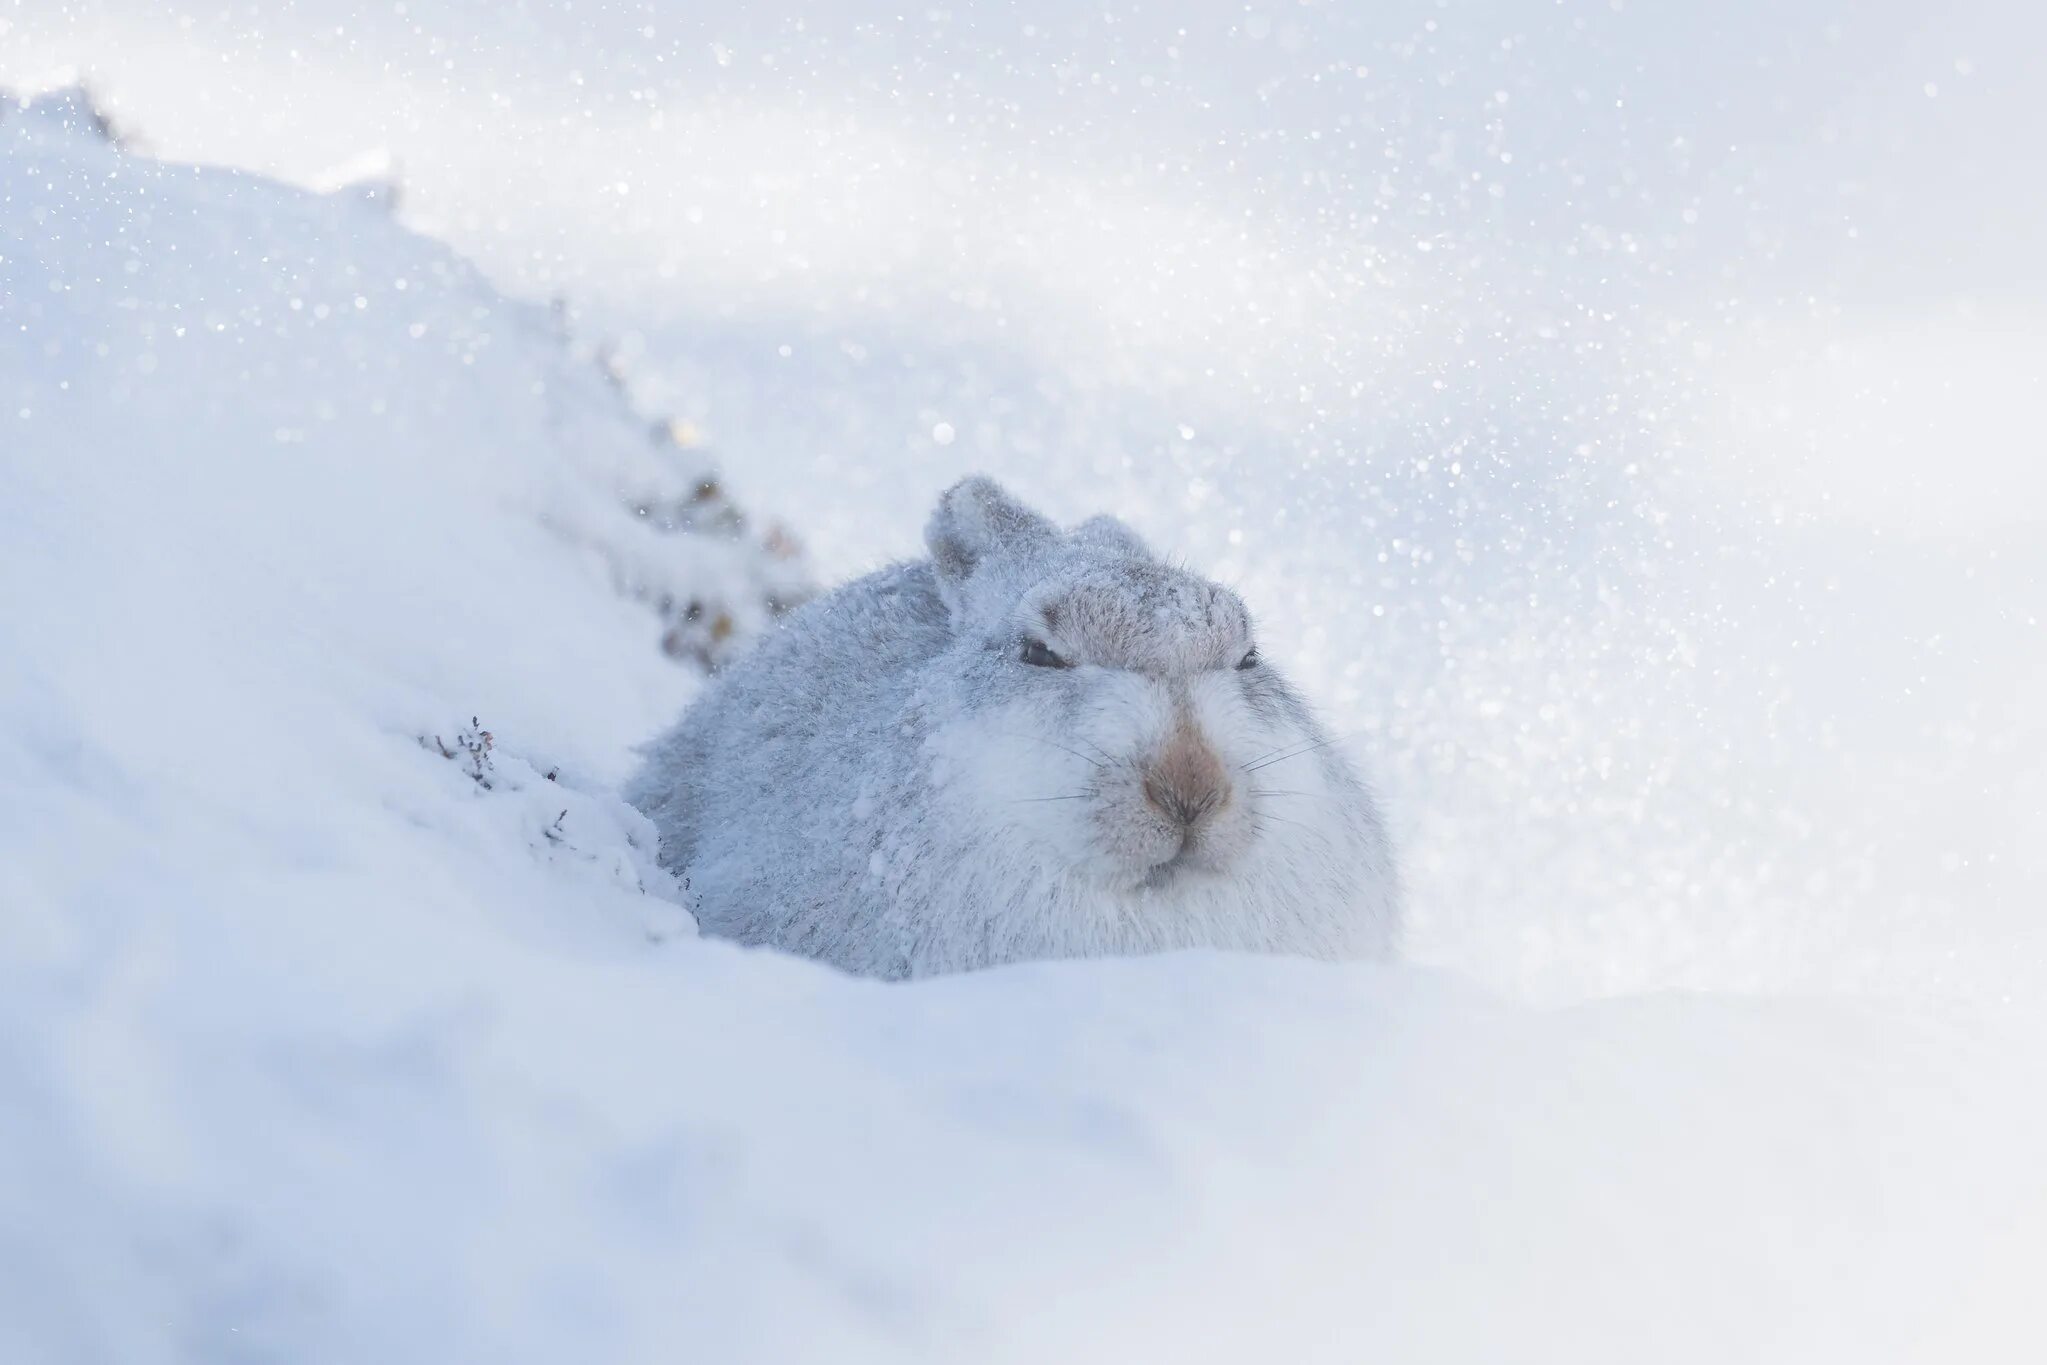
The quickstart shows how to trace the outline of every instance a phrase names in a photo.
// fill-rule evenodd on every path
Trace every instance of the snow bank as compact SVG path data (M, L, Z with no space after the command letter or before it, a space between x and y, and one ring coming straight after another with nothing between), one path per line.
M329 0L184 13L153 0L15 6L0 28L0 76L83 64L153 148L316 185L362 147L387 147L405 170L402 212L521 297L570 296L644 395L715 436L739 499L789 518L834 580L914 544L928 490L977 468L1064 517L1116 510L1161 547L1240 587L1267 642L1381 778L1408 857L1413 953L1528 998L1687 988L2047 1000L2047 731L2036 698L2047 691L2047 539L2033 428L2047 352L2047 178L2011 174L2047 79L2047 8L2005 0L1946 4L1935 41L1919 6L1452 4L1039 3L1021 17L964 5L884 10L850 0L760 0L745 6Z
M668 901L640 820L611 794L631 748L687 699L694 677L654 650L646 610L615 590L659 569L671 591L760 601L766 568L741 540L650 536L618 507L663 454L546 324L360 196L316 197L248 176L138 160L51 107L0 122L0 1359L138 1361L1100 1359L1994 1360L2036 1358L2047 1342L2030 1300L2047 1245L2036 1049L1969 1020L1934 1022L1840 1004L1676 996L1533 1011L1435 974L1208 956L1038 966L893 988L695 938Z

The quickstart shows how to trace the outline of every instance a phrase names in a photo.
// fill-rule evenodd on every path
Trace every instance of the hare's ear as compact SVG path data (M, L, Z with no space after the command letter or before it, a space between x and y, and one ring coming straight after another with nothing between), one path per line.
M1021 503L990 479L976 475L958 482L942 494L925 530L925 539L933 559L941 594L955 616L960 615L963 585L980 564L993 553L1051 543L1058 533L1050 521Z
M1107 515L1099 515L1080 524L1073 532L1074 539L1080 543L1123 554L1133 558L1150 559L1150 549L1138 534L1117 518Z

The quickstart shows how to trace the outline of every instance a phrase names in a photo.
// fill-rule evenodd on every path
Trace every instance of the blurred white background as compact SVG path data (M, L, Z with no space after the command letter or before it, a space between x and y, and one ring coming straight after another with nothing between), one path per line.
M896 6L316 2L208 10L150 3L17 5L0 22L1 78L78 65L159 153L311 180L370 149L396 159L408 221L449 239L515 293L571 300L587 335L617 341L646 402L696 422L744 496L798 526L831 577L912 551L930 492L964 469L986 469L1071 517L1113 507L1172 550L1243 585L1274 646L1381 776L1411 852L1415 954L1544 998L1663 985L1871 989L1993 998L2040 982L2047 831L2042 585L2047 582L2047 467L2035 418L2047 369L2047 182L2037 172L2047 25L2034 5L1497 3Z

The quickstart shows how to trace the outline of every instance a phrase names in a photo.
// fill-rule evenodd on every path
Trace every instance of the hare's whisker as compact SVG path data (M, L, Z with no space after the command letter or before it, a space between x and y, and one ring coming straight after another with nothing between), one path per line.
M1297 826L1313 831L1316 827L1303 821L1277 815L1270 812L1259 812L1254 819L1259 821L1272 820Z
M1315 741L1303 742L1298 740L1248 760L1239 767L1246 771L1252 771L1268 762L1281 761L1300 752L1306 752L1317 746Z
M1107 764L1097 761L1074 749L1042 737L1021 732L1001 731L1000 733L1013 737L1020 738L1047 745L1067 753L1098 768L1105 768Z
M1240 768L1247 769L1250 765L1255 764L1284 750L1288 745L1282 745L1277 748L1265 752L1239 765Z
M1297 758L1337 743L1349 736L1337 735L1299 748L1275 758L1271 758L1243 767L1244 772L1253 772L1275 764Z

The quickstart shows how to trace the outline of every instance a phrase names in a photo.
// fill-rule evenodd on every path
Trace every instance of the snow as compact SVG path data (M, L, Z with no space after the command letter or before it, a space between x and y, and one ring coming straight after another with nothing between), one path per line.
M913 542L929 491L978 468L1059 515L1126 514L1151 541L1240 587L1284 661L1384 778L1409 858L1415 955L1542 1000L1675 987L2036 1000L2047 948L2037 912L2047 880L2047 738L2032 700L2047 682L2047 547L2031 429L2047 347L2046 182L2023 171L2047 50L2046 11L2011 0L1959 0L1932 19L1912 0L1661 6L1519 0L1260 7L1231 1L884 8L845 0L727 5L304 1L255 14L183 14L147 0L17 7L0 42L0 80L78 63L157 150L316 184L370 148L404 168L403 212L521 298L567 297L650 407L684 416L715 442L734 495L798 529L829 580L875 566Z
M1500 59L1487 22L1417 41L1414 84L1363 85L1397 191L1326 232L1310 195L1346 96L1296 78L1304 51L1397 71L1384 37L1311 12L1182 36L1062 11L1026 42L957 29L901 43L844 15L803 32L741 19L663 72L614 57L651 13L533 5L439 81L449 17L315 4L242 33L128 5L7 17L7 65L93 59L132 97L113 122L169 154L254 165L333 192L116 152L60 104L0 114L0 1359L783 1359L2028 1360L2047 1346L2032 1300L2047 1250L2039 904L2047 845L2038 508L2007 490L2041 319L2028 177L1979 194L1955 137L2013 110L1993 6L1953 17L1937 57L1884 24L1648 32L1617 15ZM1385 777L1404 825L1421 965L1372 970L1205 955L1031 966L892 988L692 937L615 783L696 686L643 599L704 594L756 631L788 573L746 540L652 532L627 506L682 503L709 466L648 432L547 310L528 300L568 289L643 401L708 427L743 503L787 514L833 575L911 545L929 490L978 463L1070 516L1109 509L1244 587L1273 642ZM1939 402L1899 395L1908 422L1873 422L1862 402L1934 368L1968 408L1969 449L1943 467ZM1864 433L1933 493L1842 487ZM1443 128L1487 152L1514 214L1485 219ZM1886 157L1981 212L1896 209ZM493 272L392 220L371 145L393 148L402 209ZM928 92L963 65L981 94L900 107L900 68ZM1656 235L1690 203L1704 214L1692 246ZM1849 204L1863 235L1800 235ZM460 744L492 732L484 787Z

